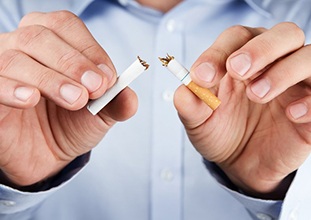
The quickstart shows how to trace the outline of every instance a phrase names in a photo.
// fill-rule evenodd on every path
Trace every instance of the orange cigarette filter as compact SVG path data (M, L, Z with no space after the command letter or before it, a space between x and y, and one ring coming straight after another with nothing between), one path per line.
M186 85L188 89L189 89L198 97L209 106L212 110L216 110L222 102L208 89L199 86L191 80L190 76L190 72L177 61L175 60L173 56L168 55L164 58L159 58L162 63L163 66L167 67L169 71L173 73L178 79L180 79L183 84Z

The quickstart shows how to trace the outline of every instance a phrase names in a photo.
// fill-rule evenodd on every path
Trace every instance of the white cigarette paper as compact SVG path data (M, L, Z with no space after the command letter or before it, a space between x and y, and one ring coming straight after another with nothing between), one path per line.
M87 106L87 109L94 115L95 115L103 108L116 96L126 87L140 75L146 70L148 69L149 65L138 57L120 76L119 76L115 84L109 89L104 93L104 95L99 98L95 100L90 101Z
M211 91L206 88L201 87L196 84L191 80L189 71L177 61L175 60L173 56L167 55L167 57L163 58L159 58L163 65L164 66L172 73L197 96L204 102L212 109L214 110L219 106L221 102Z

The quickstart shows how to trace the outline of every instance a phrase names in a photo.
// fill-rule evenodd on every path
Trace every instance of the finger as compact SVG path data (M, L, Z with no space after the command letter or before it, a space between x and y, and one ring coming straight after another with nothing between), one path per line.
M77 16L70 12L66 11L56 11L58 12L45 13L35 12L29 14L22 19L19 26L26 26L35 24L44 26L51 30L55 33L74 48L79 51L90 60L97 65L104 64L102 70L106 75L108 79L108 87L111 87L114 83L116 79L115 69L109 57L105 51L98 43L89 31L83 22Z
M296 50L304 45L305 37L303 31L296 25L293 23L285 22L277 25L260 35L251 40L238 50L231 55L228 59L227 64L227 69L229 73L233 77L239 79L245 79L249 78L257 73L276 60Z
M108 65L114 71L114 67L109 57L102 47L98 43L94 38L85 25L77 16L72 13L68 11L56 11L58 12L45 13L35 12L27 15L20 21L20 26L27 26L37 24L46 27L54 32L61 38L79 51L81 52L93 62L98 65L103 63Z
M177 109L179 116L185 127L185 128L190 129L198 127L200 125L210 117L213 111L203 102L196 96L186 87L182 84L176 91L174 95L174 104L176 109Z
M311 74L310 70L311 68L311 64L309 58L311 55L311 46L305 46L285 58L280 60L268 69L261 75L257 78L248 84L246 91L248 97L255 102L260 103L264 103L268 102L282 93L294 85L308 78L310 78Z
M67 109L72 110L76 110L82 108L87 102L89 97L86 89L80 84L71 79L52 70L46 67L35 61L31 58L25 54L19 51L11 50L1 54L0 59L0 75L6 78L17 81L23 84L35 87L40 91L43 96L53 101L57 104ZM5 88L7 86L2 86Z
M116 121L124 121L128 119L133 116L136 112L138 107L138 101L136 93L128 87L127 87L119 93L106 107L97 114L109 125L111 125Z
M103 49L99 45L92 36L81 20L71 13L67 12L55 12L51 13L33 13L28 15L23 18L20 24L20 30L16 31L16 40L10 36L13 46L17 44L17 48L30 55L45 65L50 67L57 71L65 74L81 83L89 90L91 98L98 98L109 87L114 83L116 76L114 68L109 58Z
M107 81L108 81L100 69L92 62L77 50L73 48L65 42L54 33L48 29L42 26L28 26L30 27L21 28L11 34L7 34L6 37L2 38L2 42L7 42L5 46L2 46L2 52L11 48L22 51L44 65L84 85L88 90L91 97L98 96L104 92L107 88Z
M40 92L35 88L21 83L7 78L3 77L0 76L0 104L16 108L20 108L24 109L33 107L39 102L40 98Z
M241 26L233 26L223 32L209 48L205 51L202 54L193 65L191 69L191 77L194 82L203 87L207 88L212 86L218 82L223 76L227 72L226 67L226 60L233 52L237 50L253 38L266 30L262 28L253 28ZM240 36L238 37L231 37L233 36Z
M296 101L290 104L286 109L286 113L288 118L292 121L296 123L310 123L311 121L311 110L310 112L311 106L311 96L308 96Z

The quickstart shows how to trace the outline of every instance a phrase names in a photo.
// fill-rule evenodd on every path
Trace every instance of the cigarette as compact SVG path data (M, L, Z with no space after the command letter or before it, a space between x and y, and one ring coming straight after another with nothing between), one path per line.
M167 69L171 72L185 85L198 97L209 106L212 110L216 110L218 106L219 106L221 102L211 91L206 88L201 87L199 86L191 80L190 76L190 72L176 60L173 56L168 55L164 58L159 57L160 61L161 61L163 66L167 67Z
M118 77L116 83L109 89L99 98L95 100L90 101L87 106L87 109L94 115L95 115L103 108L116 96L126 87L140 75L146 70L148 69L149 65L143 60L138 56L136 60Z

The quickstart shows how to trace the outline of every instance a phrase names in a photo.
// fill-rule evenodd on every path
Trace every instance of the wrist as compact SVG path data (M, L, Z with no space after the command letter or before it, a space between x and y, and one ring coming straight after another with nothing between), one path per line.
M44 191L57 186L66 181L70 179L80 171L88 162L90 158L90 152L87 153L78 157L53 176L48 177L40 181L38 181L32 184L26 185L19 185L10 180L5 174L1 169L0 171L0 184L16 189L21 191L34 192Z
M40 181L33 184L24 186L20 185L17 184L13 182L0 170L0 184L16 189L21 191L34 192L39 190L37 189L44 190L47 188L48 188L48 183L49 183L51 178L48 178Z
M296 172L293 172L288 175L279 181L266 181L255 177L251 180L249 180L242 182L241 179L243 178L237 178L228 174L226 174L228 177L236 186L239 190L242 193L249 196L262 199L277 200L282 200L284 199L289 188L295 176Z

